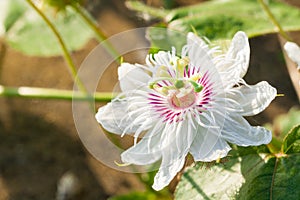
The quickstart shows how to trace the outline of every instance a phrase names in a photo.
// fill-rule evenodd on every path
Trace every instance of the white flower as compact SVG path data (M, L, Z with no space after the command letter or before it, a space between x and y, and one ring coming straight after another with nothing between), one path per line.
M287 53L287 54L291 60L298 64L298 70L300 70L300 48L296 43L290 42L286 42L284 46L284 48Z
M193 33L187 34L187 45L183 47L180 57L176 56L175 48L170 52L161 51L156 54L147 56L145 65L123 63L118 70L119 77L122 94L104 107L99 108L95 118L108 131L117 134L133 134L136 144L121 154L121 158L124 163L130 163L140 165L145 165L153 163L161 159L161 164L158 172L155 177L153 188L159 190L166 186L183 167L186 155L190 153L196 161L212 161L226 156L231 148L227 142L242 146L268 144L272 137L270 132L262 127L253 127L241 116L249 116L257 114L267 107L277 94L276 89L264 81L252 86L246 84L242 78L245 74L248 68L250 52L247 36L242 32L238 32L234 37L227 53L223 55L217 48L210 49L208 45ZM137 140L138 136L142 136L141 141Z

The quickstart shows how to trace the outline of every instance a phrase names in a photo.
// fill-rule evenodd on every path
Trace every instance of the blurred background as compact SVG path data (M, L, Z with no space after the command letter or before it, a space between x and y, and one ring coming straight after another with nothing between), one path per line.
M133 191L146 191L146 187L135 174L124 173L111 169L95 159L86 151L78 137L72 117L72 105L70 101L54 100L43 100L0 97L0 200L17 199L25 200L40 199L55 199L57 194L58 190L74 190L75 195L64 199L106 199L116 195L126 194ZM275 87L283 97L277 97L268 109L257 116L248 118L252 125L272 124L275 119L282 114L288 113L291 108L297 106L299 102L288 73L278 34L269 34L250 39L251 52L250 67L245 79L250 84L265 80ZM8 86L26 86L65 89L73 90L73 81L65 65L64 59L60 56L45 57L41 56L29 56L22 53L1 42L0 55L0 84ZM87 9L97 21L104 32L108 36L139 27L144 27L154 25L158 20L147 20L143 19L133 11L129 10L121 0L89 0L84 4ZM151 6L169 8L185 6L201 2L196 0L149 0L144 2ZM90 39L81 49L72 52L72 57L78 67L92 49L98 45L97 39ZM117 67L115 63L105 75L99 86L99 91L110 91L110 85L117 84ZM175 179L168 189L171 197L177 181ZM300 36L299 32L292 32L291 36L300 42ZM134 62L143 61L127 56L126 61ZM291 3L300 5L298 1L288 1ZM97 107L103 105L97 103Z

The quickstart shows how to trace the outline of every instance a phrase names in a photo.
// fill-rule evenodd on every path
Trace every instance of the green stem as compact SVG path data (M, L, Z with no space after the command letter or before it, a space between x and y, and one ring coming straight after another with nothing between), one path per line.
M120 57L121 57L116 49L107 41L107 37L104 33L99 27L96 21L91 17L87 11L78 4L71 4L72 8L80 15L85 22L94 32L98 41L101 42L102 42L102 44L105 48L115 59L120 65L121 61L120 63Z
M19 97L23 98L40 99L48 99L67 100L86 101L91 100L90 97L86 96L86 94L82 92L69 90L53 89L46 88L28 87L7 87L0 85L0 97ZM115 96L111 93L109 93L97 92L93 94L93 97L96 102L106 102L111 101L111 99Z
M88 93L87 90L82 82L77 75L77 71L75 65L67 48L62 38L57 30L53 24L42 11L38 8L36 6L31 0L26 0L29 5L39 14L48 26L52 31L57 39L62 49L64 57L67 63L67 65L71 74L73 79L74 79L76 85L78 86L79 90L86 94L88 97Z
M271 153L275 154L279 153L281 149L282 143L280 140L273 136L271 141L270 143L266 145Z
M279 32L279 34L283 37L288 41L292 41L291 37L286 33L280 24L276 19L274 15L272 13L268 6L265 2L264 0L258 0L258 1L267 15L268 15L269 18L272 22L277 28Z

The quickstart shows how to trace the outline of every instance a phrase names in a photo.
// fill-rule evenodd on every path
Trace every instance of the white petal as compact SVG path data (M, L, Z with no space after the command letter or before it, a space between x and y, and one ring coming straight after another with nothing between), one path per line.
M199 161L208 162L221 158L225 157L231 149L227 142L220 137L220 129L216 128L202 128L197 134L192 145L191 144L190 153L192 154L195 161Z
M271 102L276 96L277 94L277 90L266 82L267 81L263 81L251 86L241 86L233 89L231 93L226 94L226 97L231 99L236 102L228 105L231 109L235 110L238 113L244 116L250 116L255 115L263 111Z
M189 32L187 36L187 44L190 45L197 43L196 44L201 48L207 52L209 51L209 48L205 41L204 41L199 37L193 33L191 32Z
M291 60L297 63L298 67L300 67L300 48L296 43L290 42L286 42L284 46L284 48Z
M160 190L167 186L176 175L182 168L184 164L185 160L185 156L186 156L188 152L192 142L195 136L196 130L189 121L191 119L182 121L177 124L167 124L163 134L168 135L164 137L162 144L162 162L159 170L155 177L153 186L152 187L156 190ZM174 130L176 131L171 131Z
M186 154L181 157L176 159L177 160L172 160L172 162L170 165L166 166L160 167L159 171L156 175L154 179L154 183L152 187L153 189L157 191L162 189L170 183L171 181L182 168L185 162L185 158ZM165 158L165 160L171 160L171 158ZM162 155L165 157L167 157L167 155Z
M121 158L122 162L127 163L129 163L139 165L145 165L150 164L155 162L159 159L161 158L161 153L160 142L162 129L164 128L164 124L158 122L153 128L149 130L147 134L135 145L131 147L125 151L121 154Z
M222 128L222 138L226 140L231 143L241 146L257 146L270 143L270 142L272 138L272 133L266 129L262 127L258 126L251 126L242 116L236 115L229 115L231 116L226 116L224 124L220 124L220 128Z
M218 70L221 74L222 79L223 83L224 84L228 85L229 88L238 83L241 78L246 74L248 68L250 56L250 49L247 35L243 32L239 31L234 36L228 51L225 56L223 60L222 58L217 64Z
M130 112L128 112L128 103L125 101L114 101L104 106L99 108L98 111L95 116L97 121L101 124L103 128L112 133L119 134L123 134L126 129L126 133L134 133L140 126L140 124L136 124L132 123L137 117L139 113L134 114L136 115L130 115Z
M133 65L128 63L122 63L120 67L118 69L118 76L120 83L121 90L124 92L127 91L132 90L139 89L142 87L147 86L148 82L150 79L151 78L150 75L145 72L142 68L137 65Z
M208 73L210 83L214 89L214 90L218 88L223 88L223 87L220 75L214 63L213 64L213 60L212 56L214 52L214 50L209 49L207 44L200 38L194 34L192 33L188 33L187 38L187 46L188 56L190 60L190 68L193 68L200 69L200 75L205 75L203 74Z
M170 63L172 60L173 59L174 59L169 52L161 51L159 51L159 52L153 55L154 59L154 64L157 66L164 66L169 67L171 66Z
M214 64L213 64L211 55L209 53L209 49L207 44L200 38L194 34L190 32L187 36L188 54L190 61L191 68L192 67L200 68L202 73L204 74L206 72L212 70L216 69L215 68Z
M238 67L240 68L240 75L241 79L246 73L248 69L249 62L250 56L250 48L247 35L243 32L239 31L234 36L232 40L231 45L227 53L227 58L234 59L239 63Z

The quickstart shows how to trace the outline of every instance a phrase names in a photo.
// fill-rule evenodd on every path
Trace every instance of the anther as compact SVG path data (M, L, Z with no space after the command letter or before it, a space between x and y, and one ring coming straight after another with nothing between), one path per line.
M190 76L190 80L195 81L195 82L199 80L201 77L199 74L197 74L193 75L191 78Z
M185 70L187 65L189 64L189 60L188 57L183 57L185 58L178 59L176 65L177 63L177 70L175 70L179 73L179 77L183 77L184 73L184 69Z
M200 84L199 84L192 80L189 80L189 81L192 85L194 87L194 91L197 93L201 92L203 88L204 87Z
M155 82L151 82L150 84L149 82L149 87L150 89L154 89L154 85L157 84Z

